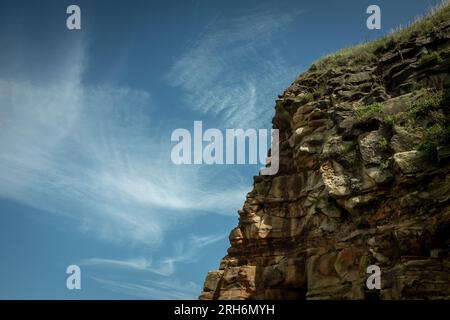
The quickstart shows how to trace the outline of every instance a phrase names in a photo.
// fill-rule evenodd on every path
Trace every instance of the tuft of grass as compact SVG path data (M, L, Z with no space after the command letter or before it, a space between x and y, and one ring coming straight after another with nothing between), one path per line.
M390 115L383 117L383 122L388 125L392 126L396 124L405 124L412 128L417 127L417 120L426 116L430 118L434 123L438 122L442 123L445 119L445 115L439 110L443 104L444 98L444 91L428 90L421 90L417 95L409 110L394 115Z
M308 102L310 102L314 100L314 94L310 92L305 92L304 95L304 99Z
M445 146L449 144L450 140L450 124L448 123L445 125L437 123L425 130L425 134L422 142L418 145L417 149L423 151L428 157L432 159L436 159L437 155L437 146Z
M425 115L431 112L440 108L443 98L443 91L424 91L426 92L413 103L411 109L409 110L409 114L416 117Z
M357 159L356 152L357 151L353 150L348 152L342 157L343 164L347 164L348 167L353 167L355 164Z
M442 62L442 58L441 58L439 53L437 52L432 52L428 54L422 56L417 63L419 65L424 66L435 65L441 62Z
M347 164L348 167L352 167L356 164L357 158L357 152L356 148L357 144L356 141L353 141L353 142L347 145L346 146L345 150L340 160L342 160L343 164Z
M318 98L323 97L327 95L328 93L328 87L324 84L323 84L314 89L313 96L316 99L320 99Z
M380 103L375 103L368 105L356 110L356 114L357 118L361 121L367 120L376 115L380 115L383 107L384 106Z
M389 148L389 140L384 137L383 137L381 141L381 146L384 150L388 150Z
M437 147L442 146L448 146L450 143L450 119L445 114L438 110L442 107L444 96L443 91L429 91L413 104L411 111L416 117L427 115L433 124L425 130L423 140L418 146L418 150L422 150L431 159L436 159L437 155Z
M390 125L388 126L393 127L395 125L396 121L396 117L392 115L387 115L389 116L384 117L384 119L383 119L385 124Z

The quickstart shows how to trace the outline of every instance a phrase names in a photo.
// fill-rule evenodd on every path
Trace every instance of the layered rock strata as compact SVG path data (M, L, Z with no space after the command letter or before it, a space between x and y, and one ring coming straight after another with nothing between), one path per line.
M429 299L450 298L450 260L449 256L450 206L449 142L450 138L449 98L450 44L450 7L445 7L441 11L409 28L379 41L347 50L318 62L296 80L276 101L273 127L280 130L280 170L276 176L254 176L254 185L239 213L239 225L229 234L231 245L218 270L208 273L200 299ZM381 270L381 290L369 290L366 286L368 265L378 265Z

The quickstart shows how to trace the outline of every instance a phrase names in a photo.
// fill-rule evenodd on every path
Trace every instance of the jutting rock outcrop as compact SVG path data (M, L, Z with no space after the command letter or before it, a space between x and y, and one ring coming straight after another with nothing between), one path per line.
M231 245L218 270L208 273L200 299L450 299L450 260L449 255L450 213L450 176L449 172L450 142L450 6L445 6L435 13L405 29L375 42L348 49L318 61L296 80L276 101L273 127L280 130L280 170L276 176L254 176L254 185L239 213L239 224L229 235ZM366 267L374 264L381 268L381 290L368 290Z

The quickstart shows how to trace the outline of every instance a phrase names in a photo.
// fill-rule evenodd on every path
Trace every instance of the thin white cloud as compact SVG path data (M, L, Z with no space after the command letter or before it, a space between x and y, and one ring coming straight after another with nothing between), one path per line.
M227 182L228 177L218 177L221 169L217 168L215 175L205 174L202 170L209 170L196 166L175 167L168 158L171 146L169 136L158 138L162 135L153 129L153 105L150 93L129 88L105 86L87 86L81 81L86 65L85 48L78 42L70 51L66 65L53 66L61 71L57 80L47 80L41 83L15 79L0 78L0 196L31 206L78 219L82 228L110 241L129 241L153 245L160 243L167 229L175 222L207 211L216 213L233 215L242 203L250 186ZM171 70L169 77L186 91L196 106L205 112L216 112L230 124L255 121L254 126L262 118L261 111L270 117L270 109L260 105L268 86L277 85L287 68L276 54L271 61L257 55L257 49L270 35L293 19L290 15L275 16L255 14L235 21L234 27L220 28L217 24L209 28L196 46L184 54ZM246 55L260 71L250 72L246 75L227 71L228 65L233 65L234 71ZM234 186L224 190L227 185Z
M117 280L117 274L114 280L110 279L95 277L90 277L106 289L111 291L147 299L196 299L200 291L200 287L192 281L182 282L176 278L177 264L186 264L196 262L199 258L200 252L206 247L224 239L225 235L217 234L219 235L190 235L186 243L180 242L175 242L173 254L156 261L150 258L137 258L120 260L116 259L94 258L86 259L78 264L84 267L95 267L99 268L104 272L106 268L122 269L126 271L129 279L129 272L135 271L151 273L155 278L149 279L141 280L139 284L131 282L128 280Z
M174 270L173 265L168 265L164 263L161 263L157 266L153 266L152 260L145 258L138 258L126 260L111 259L97 258L92 258L84 260L79 265L88 266L92 266L106 268L115 268L149 272L162 276L169 276L173 274Z
M120 268L140 270L146 271L149 270L152 264L151 260L144 258L124 260L109 259L97 258L92 258L84 261L79 265L92 266L111 266Z
M219 235L205 235L207 236L191 235L190 237L190 241L193 247L199 249L217 242L225 238L225 235L221 234L217 234Z
M200 168L195 166L174 166L170 161L170 135L164 136L154 128L153 102L148 92L119 87L103 86L88 86L82 83L82 75L85 67L84 48L77 45L73 50L67 66L55 66L66 72L56 81L30 82L14 79L0 79L0 196L31 206L78 219L82 229L109 241L122 242L134 242L152 246L161 242L167 229L175 222L206 212L233 215L244 199L248 187L240 186L224 189L224 185L213 184L208 175L198 175Z
M37 208L74 218L84 230L112 242L138 243L148 246L157 246L174 223L207 212L233 215L242 204L249 187L235 182L228 169L226 177L220 175L222 168L207 169L197 166L174 166L170 161L170 135L163 136L156 129L154 107L150 92L115 86L89 86L81 81L87 64L83 45L78 44L68 50L67 65L51 66L58 69L58 80L46 79L42 82L22 80L27 78L0 78L0 196ZM236 127L256 127L269 123L274 96L292 76L294 68L290 68L276 51L272 50L263 56L257 51L270 48L270 35L293 19L291 15L255 15L234 20L235 27L222 27L221 22L210 27L196 45L185 53L172 68L167 78L185 91L187 100L191 107L209 114L214 114L223 121L224 125ZM190 236L187 243L177 242L171 254L156 260L148 258L118 259L94 258L83 261L88 265L147 271L164 280L158 281L149 280L143 285L97 278L96 281L111 289L146 298L172 298L183 299L196 296L200 290L191 283L174 283L167 280L176 275L178 265L196 262L203 247L224 239L224 235ZM246 72L239 70L247 64L252 67Z
M218 235L205 235L207 236L190 235L187 244L180 242L176 242L174 246L174 251L172 255L163 258L158 261L153 261L153 259L141 257L141 258L126 259L122 260L118 259L98 258L93 258L87 259L81 262L80 265L94 267L109 268L128 269L128 270L149 272L164 277L172 276L176 271L176 264L183 264L196 262L199 258L199 252L205 247L215 243L224 239L227 235L220 234Z
M146 299L171 300L192 300L197 298L200 289L194 282L188 282L184 283L172 280L156 281L146 281L150 286L123 281L112 280L103 278L91 277L106 289L115 292L128 295L139 298Z
M267 127L270 123L270 119L273 115L271 111L274 103L274 97L288 84L293 80L296 68L287 64L273 44L272 37L285 28L297 17L300 12L278 14L260 11L243 16L230 21L215 20L208 27L196 43L183 53L174 64L166 76L169 83L185 90L185 100L191 108L217 117L226 125L232 127Z

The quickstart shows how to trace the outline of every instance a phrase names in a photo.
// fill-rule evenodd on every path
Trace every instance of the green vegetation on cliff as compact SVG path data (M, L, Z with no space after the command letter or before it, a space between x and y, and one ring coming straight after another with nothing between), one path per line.
M314 63L312 69L320 69L325 71L334 65L343 66L349 64L357 64L363 62L375 60L380 51L385 51L391 48L395 48L398 43L408 41L409 38L426 36L427 33L438 25L450 21L450 4L448 0L444 0L441 4L430 10L429 14L421 18L417 18L415 22L408 26L403 28L399 27L398 29L394 30L388 35L372 42L364 43L348 48L343 49L333 54L327 56ZM426 63L427 60L440 59L437 53L432 53L429 57L424 57L422 63ZM440 35L445 38L445 33Z

